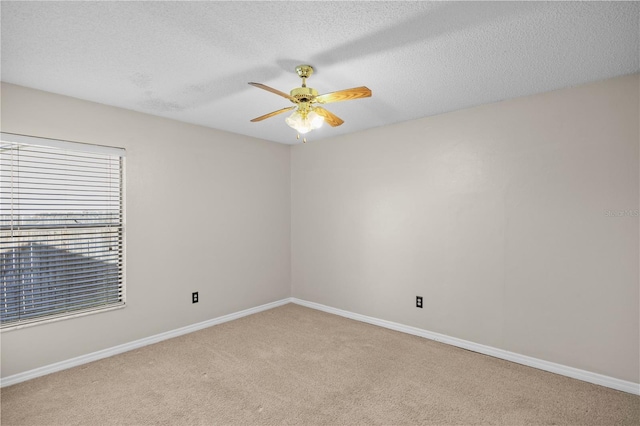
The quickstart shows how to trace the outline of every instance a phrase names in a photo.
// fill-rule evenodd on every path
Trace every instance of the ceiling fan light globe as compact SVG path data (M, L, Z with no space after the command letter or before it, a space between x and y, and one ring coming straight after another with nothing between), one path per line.
M313 111L312 111L308 114L307 119L309 122L312 129L317 129L321 127L324 122L324 117L320 116L320 115Z
M286 124L295 129L302 123L302 119L301 114L297 111L295 111L295 112L285 119Z
M314 116L318 116L315 112L311 112L303 116L299 111L295 111L293 114L285 119L286 124L293 128L300 134L305 134L316 128L317 128L321 125L323 120L320 120L319 125L317 118Z

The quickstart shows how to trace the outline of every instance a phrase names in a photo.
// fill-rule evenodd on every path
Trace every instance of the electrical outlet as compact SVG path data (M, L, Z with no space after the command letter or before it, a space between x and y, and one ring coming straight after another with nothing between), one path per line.
M192 295L192 303L198 303L198 292L193 292Z
M416 307L419 308L423 308L423 297L421 296L416 296Z

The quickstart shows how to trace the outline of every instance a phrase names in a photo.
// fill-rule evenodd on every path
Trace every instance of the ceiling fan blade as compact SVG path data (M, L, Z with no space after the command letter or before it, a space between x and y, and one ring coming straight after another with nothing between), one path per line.
M291 110L296 108L296 106L292 106L290 107L284 108L264 115L250 120L252 122L257 122L271 117Z
M344 121L334 114L327 110L323 108L319 107L315 107L313 110L319 115L323 117L324 118L326 123L333 127L339 126L344 123Z
M298 103L298 100L290 95L260 83L249 82L248 84L262 89L286 98L295 103Z
M315 97L314 102L323 103L323 104L328 103L335 102L344 101L368 97L371 97L371 90L364 86L343 90L329 93L321 95Z

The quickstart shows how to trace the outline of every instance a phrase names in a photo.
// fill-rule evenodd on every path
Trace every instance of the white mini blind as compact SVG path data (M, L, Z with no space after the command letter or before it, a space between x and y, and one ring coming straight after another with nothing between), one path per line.
M123 176L124 150L2 133L0 149L0 323L3 328L117 306L124 304L123 259Z

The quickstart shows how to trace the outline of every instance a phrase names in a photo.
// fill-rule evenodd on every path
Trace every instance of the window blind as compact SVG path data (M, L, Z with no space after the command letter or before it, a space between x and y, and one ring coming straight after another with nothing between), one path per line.
M2 133L0 148L0 324L3 328L117 306L124 304L123 257L123 176L124 150L120 149Z

